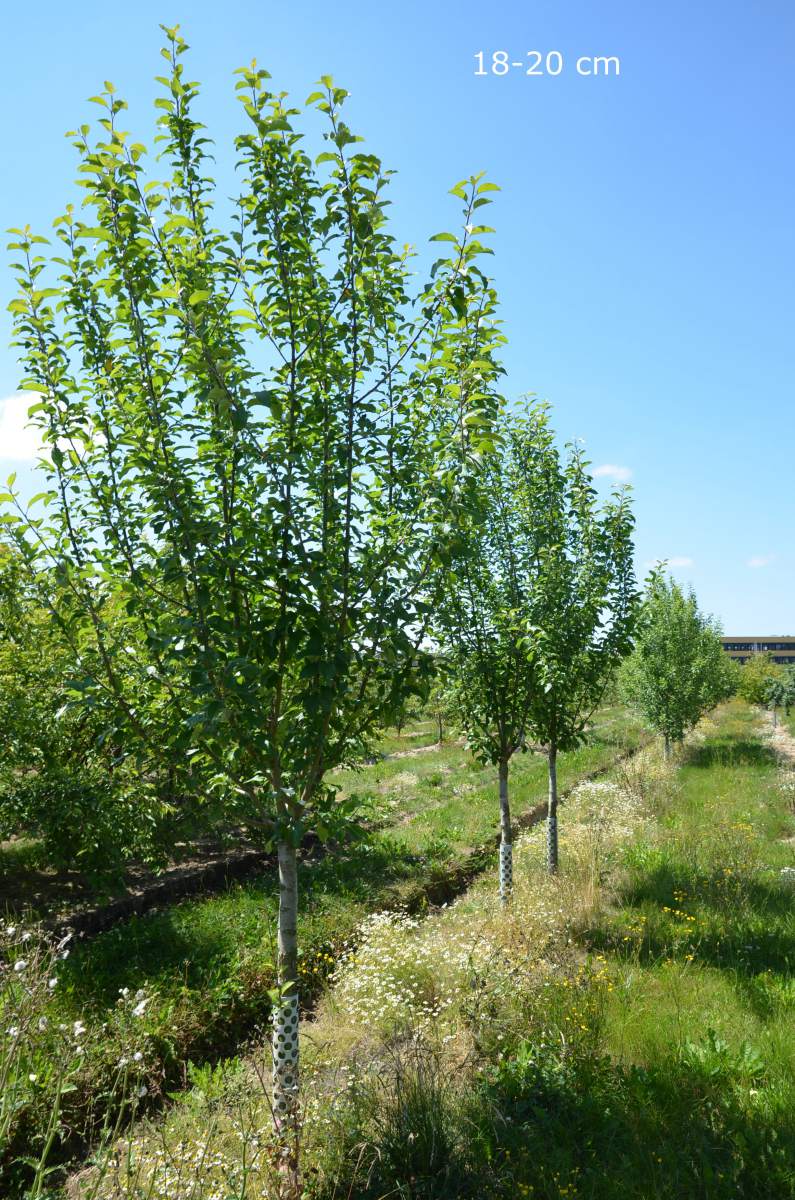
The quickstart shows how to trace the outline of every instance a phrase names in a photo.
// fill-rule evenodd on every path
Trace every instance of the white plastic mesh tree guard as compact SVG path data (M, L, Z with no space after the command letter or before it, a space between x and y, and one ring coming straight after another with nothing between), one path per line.
M287 1119L295 1110L298 1094L299 1022L299 1004L297 995L289 995L282 998L274 1008L272 1046L273 1080L273 1109L277 1122Z
M499 886L500 900L507 901L512 891L513 874L512 865L512 842L501 841L499 851Z
M557 862L557 816L548 816L547 821L547 845L548 857L550 862Z

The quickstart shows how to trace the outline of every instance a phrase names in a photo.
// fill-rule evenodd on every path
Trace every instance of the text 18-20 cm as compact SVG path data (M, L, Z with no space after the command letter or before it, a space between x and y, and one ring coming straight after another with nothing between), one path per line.
M555 50L544 52L536 50L528 51L523 59L512 57L508 51L499 50L489 53L481 50L474 55L476 62L474 74L478 76L503 76L520 73L529 76L561 76L567 69L567 62L562 52ZM576 73L585 77L606 76L619 76L621 72L621 62L618 56L581 55L572 60Z

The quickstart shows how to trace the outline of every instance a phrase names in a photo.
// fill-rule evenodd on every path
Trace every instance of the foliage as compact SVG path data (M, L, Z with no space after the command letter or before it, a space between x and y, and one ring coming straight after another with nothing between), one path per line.
M622 488L600 507L581 450L571 445L565 463L554 448L544 413L521 427L521 499L537 559L535 584L527 620L526 649L534 665L537 681L529 722L537 738L553 750L570 749L584 737L585 728L629 647L636 620L637 595L632 561L634 520L627 490ZM534 461L536 438L541 444L541 460Z
M96 874L115 870L128 858L144 859L157 857L168 806L154 791L153 780L143 781L128 766L129 751L119 742L116 729L108 728L99 709L87 710L72 704L74 682L88 669L88 662L76 663L67 639L25 571L19 555L7 547L0 547L0 724L4 732L0 761L0 836L23 834L40 838L47 860L54 866L78 868ZM51 577L41 583L53 594L54 582Z
M774 711L782 706L788 716L791 708L795 703L795 670L791 667L784 669L781 675L770 679L767 688L765 698L765 704Z
M676 582L655 574L649 581L644 601L641 622L633 653L626 662L622 674L623 691L629 702L635 705L648 723L669 742L681 741L705 713L733 693L735 683L733 668L722 647L717 621L700 613L693 590L685 594Z
M314 165L295 126L298 113L268 89L266 71L244 69L237 89L251 128L236 142L245 174L230 233L214 228L207 140L190 112L199 90L183 74L184 41L172 30L159 120L160 158L173 168L170 179L146 181L144 148L118 127L124 104L109 87L97 100L105 111L96 145L83 125L75 135L88 214L84 220L70 209L56 224L62 265L52 288L44 286L49 265L32 233L18 234L20 296L12 305L29 387L41 393L33 412L49 445L49 515L18 538L27 554L33 540L54 559L76 606L72 634L78 649L94 644L101 662L82 688L88 698L111 694L151 756L190 756L206 767L215 786L236 791L298 827L327 770L357 752L373 721L397 702L408 671L416 668L426 616L420 599L434 547L427 530L450 512L446 492L463 433L470 453L488 445L495 297L476 266L483 248L470 219L491 185L457 186L469 231L441 236L451 247L413 308L408 299L409 264L385 228L387 173L373 155L360 152L341 112L346 94L327 80L308 102L326 118L328 148ZM117 683L127 632L111 630L99 605L112 579L139 636L134 663L139 696L133 706ZM152 712L152 680L169 695L169 713Z
M773 662L771 654L759 652L752 654L740 668L737 690L738 694L749 703L762 705L766 704L773 684L784 683L786 679L786 669L781 665Z
M535 407L520 415L506 416L503 452L485 464L479 483L475 515L453 561L454 573L440 607L441 634L454 668L465 728L478 754L495 763L522 747L529 722L544 742L566 750L577 744L630 637L635 596L631 560L631 515L626 494L616 495L600 512L581 452L572 446L566 464L561 463L545 407Z

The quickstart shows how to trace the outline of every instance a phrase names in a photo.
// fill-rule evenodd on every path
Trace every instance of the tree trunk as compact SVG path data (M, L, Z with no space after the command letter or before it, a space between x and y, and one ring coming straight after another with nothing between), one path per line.
M274 1006L272 1051L273 1073L273 1111L277 1131L283 1140L283 1172L288 1188L287 1195L300 1195L298 1168L299 1030L299 1002L297 984L297 919L298 895L297 853L293 842L280 840L277 847L280 892L278 920L278 976L279 998Z
M510 808L508 792L508 760L499 762L499 791L500 813L500 828L501 834L499 856L499 893L501 902L506 905L509 900L512 892L512 850Z
M549 746L548 759L549 785L547 829L547 867L550 874L555 874L558 870L558 838L557 815L558 800L557 779L557 748L554 743Z
M773 709L773 727L776 728L778 723L777 718L777 710L775 706Z
M664 739L664 759L667 763L671 760L672 756L672 744L670 739L666 736Z
M438 731L438 741L440 745L443 741L443 718L441 714L437 715Z

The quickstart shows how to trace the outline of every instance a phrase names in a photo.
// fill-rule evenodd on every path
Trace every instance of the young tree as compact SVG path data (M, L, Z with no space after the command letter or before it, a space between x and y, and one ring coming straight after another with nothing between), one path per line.
M534 584L534 547L529 542L518 490L518 444L508 418L503 416L500 453L487 456L476 479L471 480L470 501L449 561L436 615L436 631L450 679L452 698L470 746L478 759L498 767L500 831L499 870L500 899L507 904L512 890L512 842L509 791L509 763L516 750L524 749L527 723L535 682L534 671L523 646L524 620Z
M399 738L407 723L419 718L421 714L421 702L419 698L410 694L397 708L395 711L393 720L395 729Z
M600 506L581 449L570 444L563 459L555 447L546 412L541 409L521 425L520 503L534 556L534 584L525 618L527 632L523 643L534 672L534 686L528 726L548 751L547 868L556 874L559 860L557 754L580 743L593 713L600 703L622 659L629 651L636 621L638 596L633 567L633 517L627 488L617 490Z
M774 728L778 723L778 709L783 707L785 715L789 715L791 707L795 702L795 671L791 668L787 669L780 664L775 664L781 667L780 675L769 678L766 691L765 702L766 706L772 710Z
M118 126L124 104L106 84L98 140L82 125L75 135L86 207L56 221L59 250L49 263L28 228L16 234L20 295L11 305L27 374L23 386L41 393L33 412L49 447L47 514L11 527L24 554L52 559L71 600L68 627L78 656L90 645L99 666L79 684L82 697L115 706L149 762L189 757L213 791L260 826L277 847L279 877L278 992L274 1020L274 1103L279 1122L294 1114L298 1086L297 849L310 822L322 834L335 816L335 794L324 782L326 771L359 756L373 730L391 716L430 665L424 649L430 579L461 493L462 474L491 444L498 335L493 289L478 267L485 227L475 223L494 186L477 177L452 189L464 207L461 235L437 235L449 252L434 264L429 283L411 300L409 252L396 247L386 223L388 170L361 147L341 115L346 93L327 78L306 103L326 120L325 150L313 161L284 94L268 90L268 74L254 65L239 72L238 92L249 126L235 142L243 178L227 233L218 227L207 139L193 112L198 89L183 73L185 42L169 29L158 130L159 158L171 171L164 181L146 177L146 150ZM123 599L129 629L119 635L104 619L102 599L112 585ZM137 695L120 686L120 662L136 674ZM169 704L149 703L153 687Z
M437 664L437 673L429 693L425 710L436 723L438 743L441 745L444 740L445 725L453 718L456 711L454 690L444 668Z
M621 674L624 695L641 713L646 721L663 737L665 757L670 758L673 742L679 742L704 714L732 693L734 685L731 662L723 651L718 623L699 611L694 591L685 592L672 580L657 574L650 579L644 600L640 625L633 652Z
M767 702L768 694L772 685L784 679L785 667L773 662L771 654L767 652L759 652L753 654L740 668L737 690L739 695L750 704L763 705Z
M561 463L545 407L505 417L502 449L487 461L479 478L471 523L463 530L452 565L452 575L440 612L440 637L454 671L459 711L469 740L481 758L498 766L501 823L500 892L506 900L511 886L511 843L508 780L510 757L524 746L531 728L549 748L548 856L551 871L557 869L557 752L577 743L611 673L628 644L635 604L631 535L632 519L626 494L617 495L600 512L580 452L573 448L565 465Z

